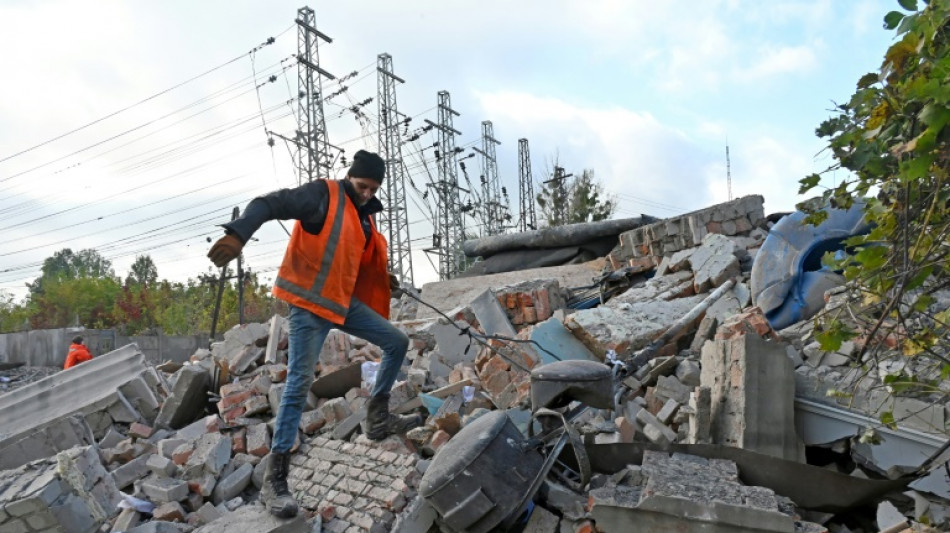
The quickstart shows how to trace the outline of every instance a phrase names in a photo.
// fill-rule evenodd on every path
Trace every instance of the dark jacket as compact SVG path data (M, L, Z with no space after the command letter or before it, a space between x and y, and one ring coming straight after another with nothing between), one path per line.
M250 202L239 218L223 225L227 234L236 234L245 244L266 221L277 219L284 220L299 220L304 230L309 233L316 235L323 229L329 203L327 184L320 179L292 189L282 189L256 198ZM383 207L379 199L374 197L363 206L357 208L364 233L368 243L370 234L369 218L382 211ZM348 196L354 205L358 204L356 191L348 180L340 180Z

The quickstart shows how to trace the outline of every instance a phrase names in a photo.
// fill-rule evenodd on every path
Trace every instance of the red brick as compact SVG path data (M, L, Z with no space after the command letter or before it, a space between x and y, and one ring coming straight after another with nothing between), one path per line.
M249 390L251 386L249 383L240 381L235 383L228 383L221 386L219 390L219 394L223 397L227 396L234 393Z
M136 422L131 424L128 434L131 437L146 439L150 437L153 431L153 428L141 423Z
M216 415L210 415L204 419L205 429L207 433L219 433L221 428L221 422L220 418Z
M441 430L437 430L433 435L430 441L428 446L434 451L436 451L443 445L451 439L451 435L445 431Z
M332 520L336 517L336 507L332 505L324 505L319 507L318 512L324 522L328 522Z
M194 448L189 445L182 445L173 453L172 460L175 464L181 466L185 464L188 460L194 451Z
M232 449L232 455L240 453L246 453L246 428L240 428L235 431L231 433Z
M538 317L534 306L525 306L522 311L523 311L524 323L529 324L533 324L538 322Z
M231 407L242 403L255 394L250 390L245 390L239 392L233 393L223 397L218 403L218 408L220 412L226 411Z
M227 423L232 423L238 418L239 418L245 414L246 410L243 405L239 405L223 413L222 412L222 416Z

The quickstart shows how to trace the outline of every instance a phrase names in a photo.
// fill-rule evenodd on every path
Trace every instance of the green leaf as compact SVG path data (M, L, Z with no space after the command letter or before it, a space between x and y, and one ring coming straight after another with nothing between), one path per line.
M867 88L876 83L880 81L880 76L876 73L868 73L863 76L858 80L857 85L857 89L863 89Z
M898 0L898 2L903 9L910 11L917 11L917 4L916 0Z
M891 30L895 29L899 25L901 21L905 16L905 15L897 11L891 11L885 15L884 20L884 29Z
M847 341L855 337L856 333L852 331L841 321L834 319L829 322L824 330L815 334L815 338L823 351L832 352L839 350L843 342Z
M882 424L892 429L897 429L897 426L893 412L889 411L881 413L879 419Z
M817 174L812 174L798 181L801 185L798 194L804 194L816 186L820 181L821 177Z

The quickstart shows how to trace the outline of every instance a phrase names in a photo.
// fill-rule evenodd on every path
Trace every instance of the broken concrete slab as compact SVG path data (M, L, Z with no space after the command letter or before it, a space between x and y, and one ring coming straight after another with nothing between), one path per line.
M443 312L448 312L457 307L460 302L465 303L473 301L488 287L501 287L519 283L526 280L549 279L557 280L561 286L565 288L587 286L599 277L604 264L604 260L596 260L584 264L542 268L465 278L457 278L423 285L421 298ZM418 310L417 319L436 318L438 313L422 305Z
M0 531L34 531L38 528L43 530L80 531L95 531L107 520L118 513L116 507L121 499L120 495L109 474L101 464L94 446L88 446L60 452L54 457L39 460L15 469L0 472Z
M527 345L524 349L531 349L540 359L542 365L558 361L569 360L597 360L596 356L565 327L562 322L554 317L548 319L533 326L528 333L528 338L538 345Z
M487 289L477 297L470 304L472 310L479 322L484 333L488 335L492 335L496 334L511 337L515 335L516 331L509 320L504 308L501 306L494 293L491 289Z
M9 468L21 465L39 457L29 449L30 436L35 435L40 439L45 438L37 431L48 425L64 426L60 421L74 413L87 413L89 407L114 396L116 390L145 373L147 369L145 357L135 344L131 344L63 372L58 373L0 396L0 467ZM16 446L28 454L20 456L6 450L18 442ZM53 444L53 453L67 448ZM23 416L23 412L29 412L31 416ZM69 444L77 442L74 437ZM38 449L47 447L37 445Z
M577 311L566 320L565 324L578 339L593 353L599 358L603 359L607 350L615 350L619 356L629 355L647 345L662 334L704 299L703 294L669 301L647 302L639 302L631 304L619 304L615 308L610 301L605 305L597 308Z
M453 324L434 323L426 329L435 336L437 348L443 362L449 369L459 363L473 362L478 354L481 346L473 339L462 332L471 325L463 321L457 321Z
M192 422L202 413L208 401L207 393L210 385L210 376L207 370L197 365L185 365L176 374L177 378L171 394L162 405L160 412L155 421L156 427L179 429Z
M0 469L16 468L35 460L55 455L59 452L79 446L86 446L95 444L94 434L83 416L77 414L52 421L47 424L36 427L32 432L0 441Z
M796 527L794 519L780 511L774 491L760 487L748 487L739 483L735 462L718 459L706 459L691 455L645 451L641 471L644 481L640 490L633 488L597 489L590 492L593 503L591 513L599 527L607 531L622 531L626 525L636 523L639 530L656 533L684 529L718 533L766 533L795 533Z

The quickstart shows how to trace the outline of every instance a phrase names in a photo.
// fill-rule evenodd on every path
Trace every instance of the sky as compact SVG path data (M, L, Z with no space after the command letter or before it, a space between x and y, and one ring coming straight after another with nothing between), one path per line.
M899 8L896 0L691 0L679 2L534 0L465 2L311 1L317 25L333 42L319 44L320 66L338 79L322 81L328 139L348 159L358 148L377 149L377 55L390 53L395 73L406 82L396 87L399 111L411 117L409 134L436 117L437 92L448 91L464 156L481 146L481 123L491 120L497 145L498 175L518 216L518 138L528 138L535 183L548 178L555 159L570 173L590 169L619 204L614 219L646 214L665 218L728 200L726 150L729 146L732 196L763 195L766 213L792 210L798 201L798 180L833 164L815 130L836 103L847 101L861 75L877 70L894 34L882 28L883 14ZM43 259L64 248L98 250L123 278L137 255L149 254L157 264L159 277L180 282L213 270L205 254L234 208L274 189L297 186L291 147L278 136L294 135L297 86L297 11L305 4L282 1L130 1L3 0L0 5L0 68L7 74L0 86L0 296L24 298L26 284L38 276ZM421 250L431 245L433 197L422 198L429 171L434 172L432 131L402 146L412 180L407 191L415 286L437 279L437 259ZM280 263L288 236L278 223L268 222L244 249L245 264L268 281ZM477 187L480 159L467 159L470 177ZM361 118L347 109L372 97ZM346 168L338 156L332 178L343 178ZM822 183L828 187L845 176L829 172Z

